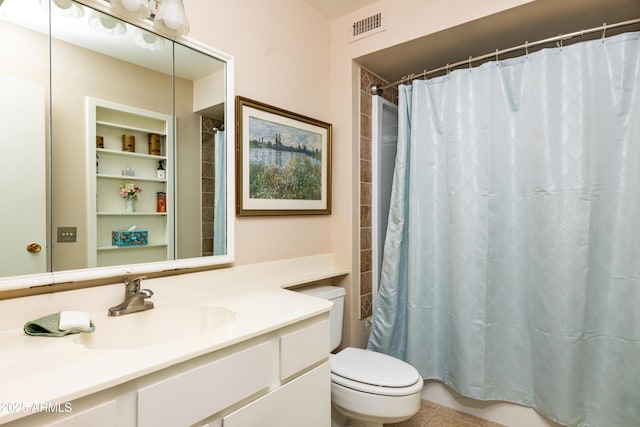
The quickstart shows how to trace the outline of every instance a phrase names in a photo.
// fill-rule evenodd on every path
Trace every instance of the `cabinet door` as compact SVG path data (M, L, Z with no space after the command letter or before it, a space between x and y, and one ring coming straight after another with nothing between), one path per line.
M223 427L287 426L326 427L331 425L330 371L329 363L327 362L253 402L223 418Z
M271 379L271 343L267 342L247 349L143 388L138 391L138 427L187 426L204 419L245 398L269 387Z
M285 335L280 338L280 379L284 380L300 372L310 366L328 357L330 326L329 319L327 319Z

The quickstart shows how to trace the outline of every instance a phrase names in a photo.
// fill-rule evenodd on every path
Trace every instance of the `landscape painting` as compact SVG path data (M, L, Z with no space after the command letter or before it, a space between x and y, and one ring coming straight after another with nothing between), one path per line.
M330 195L331 125L326 123L258 102L238 97L237 104L238 125L237 129L238 157L237 172L238 202L237 211L240 216L247 215L324 214L330 213Z

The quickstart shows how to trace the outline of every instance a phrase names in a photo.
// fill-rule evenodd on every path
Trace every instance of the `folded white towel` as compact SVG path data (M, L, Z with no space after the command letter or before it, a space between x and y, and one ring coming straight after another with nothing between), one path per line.
M74 311L60 311L59 330L66 330L70 329L77 328L87 331L89 331L91 327L90 317L88 312Z

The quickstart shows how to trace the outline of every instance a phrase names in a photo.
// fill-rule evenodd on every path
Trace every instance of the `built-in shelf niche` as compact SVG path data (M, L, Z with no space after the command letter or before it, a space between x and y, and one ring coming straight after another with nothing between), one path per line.
M87 98L87 131L88 211L88 221L87 230L89 267L101 267L126 264L162 261L174 259L175 234L174 229L174 153L172 116L165 114L93 98ZM121 247L112 245L112 231L126 230L135 225L137 230L147 230L149 244L141 246L127 246ZM141 197L135 203L135 212L125 212L125 200L120 194L120 188L127 180L142 187ZM160 154L150 154L149 134L160 135ZM125 134L135 136L135 151L123 151L123 138ZM157 192L166 193L166 212L157 212ZM165 171L165 178L158 178L156 172L161 161ZM97 136L101 137L102 147L98 147Z

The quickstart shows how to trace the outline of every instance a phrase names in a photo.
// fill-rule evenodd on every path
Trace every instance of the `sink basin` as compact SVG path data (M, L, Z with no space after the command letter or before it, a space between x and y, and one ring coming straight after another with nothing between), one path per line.
M235 317L235 312L221 307L197 306L182 306L178 307L157 308L146 311L115 317L106 316L92 319L95 325L95 333L83 333L74 338L74 342L93 349L127 349L136 348L188 339L213 331L233 321Z

